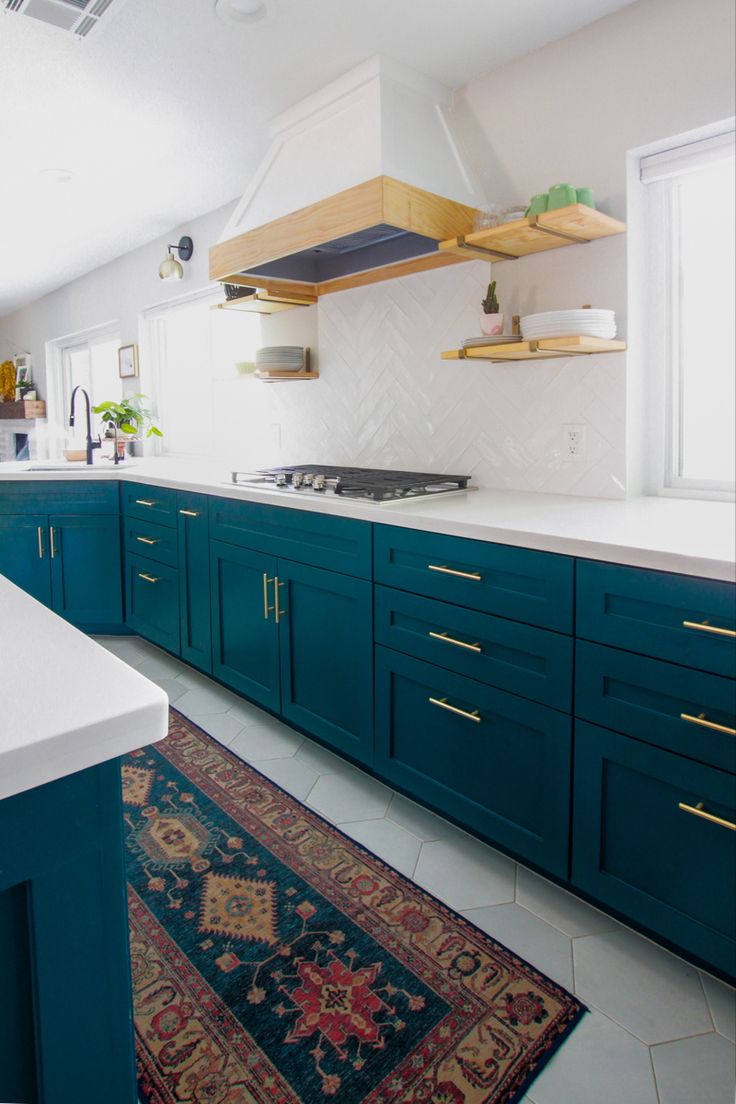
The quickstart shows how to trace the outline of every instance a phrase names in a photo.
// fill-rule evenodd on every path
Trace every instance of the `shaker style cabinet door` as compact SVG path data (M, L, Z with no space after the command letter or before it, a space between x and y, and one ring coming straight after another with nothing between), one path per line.
M0 515L0 573L33 597L47 605L51 605L50 553L47 515Z
M373 741L372 587L368 581L278 559L276 604L279 622L281 669L281 710L283 717L336 749L362 762L373 763Z
M209 579L209 537L207 496L203 495L179 492L177 498L179 580L180 588L180 652L182 659L207 672L212 671L211 636L211 603Z
M87 629L116 626L122 622L122 585L119 517L115 515L81 515L77 516L53 515L49 517L49 549L51 569L53 610L72 623Z
M277 574L277 561L274 557L216 541L210 541L210 576L212 611L212 671L215 677L252 700L276 712L280 707L279 637L274 598L274 581Z

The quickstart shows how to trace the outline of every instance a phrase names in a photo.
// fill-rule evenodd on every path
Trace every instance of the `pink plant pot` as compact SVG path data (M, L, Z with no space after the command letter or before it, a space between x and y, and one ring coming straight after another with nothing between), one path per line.
M503 334L504 315L502 313L488 314L483 313L480 317L481 332L487 336L495 336Z

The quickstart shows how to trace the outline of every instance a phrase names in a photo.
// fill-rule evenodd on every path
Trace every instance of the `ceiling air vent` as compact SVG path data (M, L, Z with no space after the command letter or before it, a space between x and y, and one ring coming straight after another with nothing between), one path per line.
M65 31L71 32L78 37L85 37L94 30L111 7L120 8L127 0L0 0L4 12L26 15Z

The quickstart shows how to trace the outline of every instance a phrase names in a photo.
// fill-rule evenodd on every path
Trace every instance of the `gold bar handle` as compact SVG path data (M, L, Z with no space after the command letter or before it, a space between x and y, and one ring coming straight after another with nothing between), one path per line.
M154 577L148 574L144 573L138 573L139 578L150 583L156 583L160 581L160 577Z
M265 621L269 619L269 613L276 608L272 606L269 606L268 597L268 587L269 583L274 582L274 579L268 577L267 573L263 573L263 597L264 617Z
M703 807L703 802L699 802L695 807L683 802L679 802L678 807L680 810L730 830L736 831L736 824L723 818L707 812Z
M679 718L686 722L704 727L708 729L724 733L732 736L736 736L736 728L720 724L707 719L706 714L702 713L697 716L681 713Z
M697 630L715 635L724 636L728 638L736 638L736 630L728 629L711 625L708 621L700 622L696 622L685 620L682 623L683 627Z
M141 536L137 536L136 539L137 541L145 544L151 546L153 546L160 542L160 539L152 539Z
M196 518L200 516L200 512L186 509L180 509L179 514L186 517Z
M51 557L53 560L56 556L57 551L55 541L55 529L52 525L50 528L50 551Z
M38 551L39 559L43 559L44 557L43 527L39 526L37 527L38 541Z
M451 637L445 632L441 632L429 631L428 635L432 638L479 654L482 653L482 647L477 643L469 643Z
M136 499L135 503L142 506L151 508L155 506L157 502L150 500Z
M445 565L441 565L427 564L429 570L457 577L468 579L475 581L481 581L482 577L478 572L466 572L450 568Z
M279 589L287 584L282 581L280 583L278 575L273 579L274 583L275 619L276 624L279 624L280 620L287 615L287 611L280 608L279 593Z
M428 700L431 704L479 724L482 719L477 709L470 712L463 710L448 703L446 698L437 699L431 696Z

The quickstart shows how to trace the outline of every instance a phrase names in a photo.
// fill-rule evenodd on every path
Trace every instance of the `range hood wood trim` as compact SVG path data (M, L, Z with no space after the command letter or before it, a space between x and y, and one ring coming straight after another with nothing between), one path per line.
M437 252L379 268L367 270L315 285L318 297L336 292L364 286L404 276L445 267L452 264L464 263L474 258L449 255Z
M248 274L248 270L318 246L340 237L384 223L440 241L471 232L475 209L385 176L380 176L214 246L210 250L210 277L215 280L261 286L274 281ZM316 291L320 285L281 280L280 284L293 290Z

